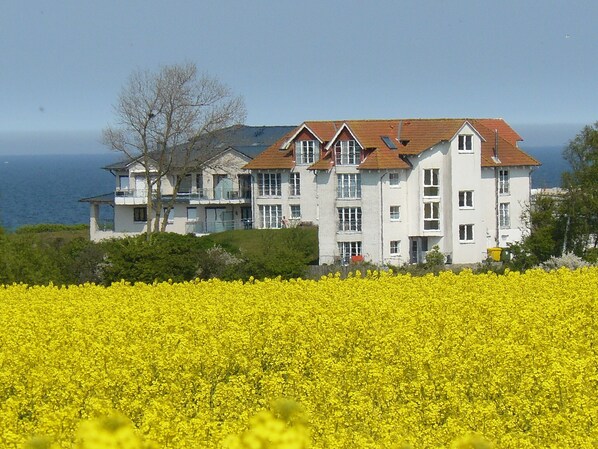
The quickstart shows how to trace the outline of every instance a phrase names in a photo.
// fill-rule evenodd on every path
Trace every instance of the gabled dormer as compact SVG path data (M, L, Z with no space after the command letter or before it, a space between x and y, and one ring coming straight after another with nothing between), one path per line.
M305 123L298 128L296 132L285 141L282 147L284 149L292 150L293 154L293 160L295 161L295 165L310 165L320 160L322 155L323 142L314 131L309 128Z
M326 150L333 155L332 159L335 165L359 165L361 162L364 155L365 147L356 136L351 129L345 122L336 133L326 146Z
M473 127L469 121L465 121L454 136L450 139L452 147L460 154L473 154L475 153L479 155L481 151L481 143L485 141L484 137Z

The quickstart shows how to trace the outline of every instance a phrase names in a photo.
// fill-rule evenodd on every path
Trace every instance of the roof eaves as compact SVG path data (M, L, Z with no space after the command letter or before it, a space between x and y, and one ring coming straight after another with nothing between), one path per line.
M359 145L362 149L364 146L356 136L355 134L350 127L347 122L343 122L343 123L339 128L333 137L324 148L327 150L331 149L332 144L334 143L344 128L346 128L351 135Z
M309 132L318 140L320 144L323 144L323 142L319 136L305 123L303 123L303 124L299 126L296 132L288 139L283 143L282 148L287 148L291 143L303 130L307 130Z

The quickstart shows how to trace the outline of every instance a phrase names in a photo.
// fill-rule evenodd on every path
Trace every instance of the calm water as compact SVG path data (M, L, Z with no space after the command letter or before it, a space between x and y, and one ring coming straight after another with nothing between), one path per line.
M79 199L114 191L114 179L112 174L100 168L119 159L117 154L66 155L0 155L0 223L5 229L13 230L23 225L45 223L79 224L89 222L89 203L80 203Z
M89 203L79 203L79 199L107 193L114 190L114 175L100 168L119 159L117 154L105 154L77 155L42 155L0 156L0 223L5 229L13 230L23 225L45 223L61 223L66 224L89 223ZM561 156L562 147L533 147L523 149L537 159L543 162L543 166L535 170L533 180L533 187L552 187L560 185L560 175L566 166ZM109 208L102 208L103 213L109 213Z

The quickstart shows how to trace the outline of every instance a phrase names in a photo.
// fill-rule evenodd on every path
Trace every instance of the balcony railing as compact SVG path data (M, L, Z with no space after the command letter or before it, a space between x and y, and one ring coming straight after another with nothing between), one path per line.
M187 199L197 201L208 200L247 200L251 199L251 189L242 189L238 190L217 188L215 189L195 189L190 192L178 192L177 198L182 199ZM148 191L139 189L127 189L117 188L115 192L115 198L124 198L145 199ZM164 191L161 195L168 196L173 193Z
M201 234L206 234L222 232L230 230L235 230L252 229L252 219L242 219L240 220L232 220L210 221L188 221L186 224L186 233Z

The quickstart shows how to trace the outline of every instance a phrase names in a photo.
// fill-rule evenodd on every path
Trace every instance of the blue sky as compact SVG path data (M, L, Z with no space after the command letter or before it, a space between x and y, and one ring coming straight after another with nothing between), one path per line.
M25 136L55 136L67 134L91 137L98 146L99 131L114 120L112 106L131 71L139 69L157 69L160 65L189 62L221 80L246 99L248 125L295 125L305 120L414 117L503 117L521 133L528 144L559 145L573 137L582 125L598 121L598 3L594 0L374 0L366 1L308 0L297 1L233 0L143 1L101 0L4 0L0 17L0 152L7 153L7 144Z

